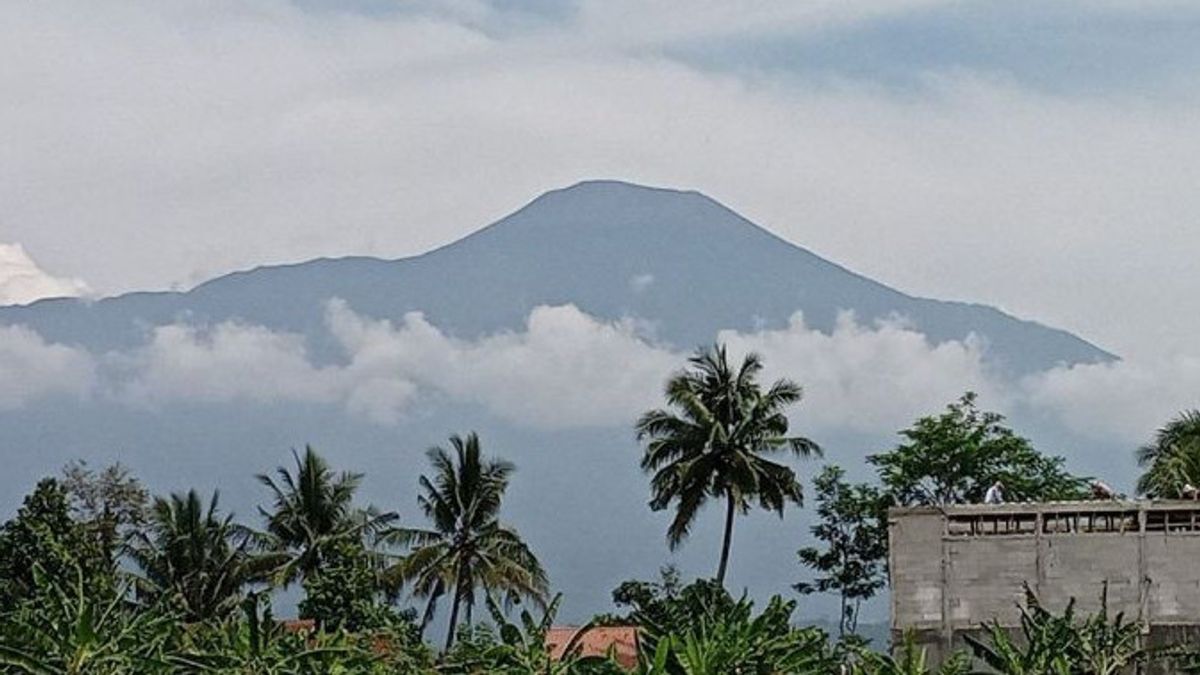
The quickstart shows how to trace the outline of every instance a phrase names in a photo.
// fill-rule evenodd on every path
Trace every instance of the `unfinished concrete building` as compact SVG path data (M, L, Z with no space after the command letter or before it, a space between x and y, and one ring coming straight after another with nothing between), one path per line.
M1110 613L1124 612L1126 617L1144 622L1147 646L1200 639L1200 504L1193 502L1142 502L1106 501L1037 504L961 505L939 508L900 508L889 511L891 622L894 639L912 630L938 663L947 651L965 647L965 634L978 634L983 622L999 621L1001 625L1018 627L1025 583L1036 593L1044 605L1058 612L1074 597L1080 614L1098 612L1106 583Z

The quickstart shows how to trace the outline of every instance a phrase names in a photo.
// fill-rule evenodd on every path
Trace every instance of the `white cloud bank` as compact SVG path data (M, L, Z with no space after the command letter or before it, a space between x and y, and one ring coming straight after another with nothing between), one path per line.
M1081 435L1099 439L1110 437L1126 442L1140 442L1149 440L1151 432L1180 410L1200 408L1200 356L1175 355L1106 364L1091 364L1055 368L1028 378L1023 384L1023 396L1030 406L1054 412L1067 427Z
M0 244L0 305L24 304L48 297L72 297L85 294L89 289L81 280L59 278L51 275L40 268L20 244Z
M10 410L22 408L28 403L43 397L58 394L85 397L91 394L94 384L94 363L86 352L66 346L46 343L36 332L20 326L0 326L0 410Z
M400 424L415 410L446 403L473 405L520 426L540 429L629 426L640 412L660 403L664 379L683 365L688 354L646 339L634 321L603 322L571 306L537 307L521 329L465 340L447 335L418 312L395 322L364 317L336 300L327 308L327 327L345 353L341 363L315 364L302 336L234 322L203 328L178 324L155 328L145 347L95 358L77 349L47 343L34 332L18 327L0 329L0 409L14 409L49 394L98 395L149 409L173 401L212 403L299 403L333 405L378 424ZM808 327L798 313L785 328L744 333L725 330L719 336L736 356L754 350L765 358L767 378L788 377L804 385L806 397L795 413L795 423L809 434L843 430L867 433L891 433L970 390L979 391L987 405L1004 411L1028 406L1086 437L1137 444L1179 409L1200 406L1200 358L1190 357L1056 368L1012 383L989 370L985 344L975 339L934 344L899 320L863 326L846 313L829 335Z
M735 353L757 352L763 357L768 378L788 377L804 385L805 396L796 418L803 426L821 429L847 429L866 432L890 431L904 427L916 417L939 408L968 390L978 391L993 406L1004 401L1003 387L988 374L982 342L973 338L933 345L923 335L899 322L881 322L871 327L859 325L849 313L840 316L831 335L805 326L802 315L795 315L787 328L746 334L728 330L718 336Z

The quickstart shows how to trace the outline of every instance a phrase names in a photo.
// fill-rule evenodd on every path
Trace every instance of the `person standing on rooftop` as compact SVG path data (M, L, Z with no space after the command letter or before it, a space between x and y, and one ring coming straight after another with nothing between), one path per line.
M984 504L1004 504L1004 495L1003 493L1004 487L1002 482L998 480L986 491L984 498Z

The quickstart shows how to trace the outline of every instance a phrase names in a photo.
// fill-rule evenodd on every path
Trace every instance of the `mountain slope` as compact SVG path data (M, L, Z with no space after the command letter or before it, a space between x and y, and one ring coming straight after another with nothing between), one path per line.
M684 348L711 341L718 330L780 327L799 309L810 326L829 331L839 311L853 310L861 322L901 314L936 342L963 338L973 332L987 339L989 357L1003 370L1018 375L1059 364L1109 360L1115 357L1069 333L1011 317L991 307L912 297L851 272L775 236L699 193L650 188L610 181L592 181L545 194L513 214L457 242L416 257L392 261L369 258L322 259L296 265L263 268L224 276L184 293L133 294L99 301L51 300L24 307L0 308L0 323L25 323L48 339L102 351L141 342L147 327L179 320L206 322L232 318L307 334L319 352L328 345L322 331L322 305L333 296L345 299L356 311L379 318L398 318L408 311L422 310L436 326L463 337L519 327L533 306L573 303L589 314L608 319L631 316L650 321L661 338Z

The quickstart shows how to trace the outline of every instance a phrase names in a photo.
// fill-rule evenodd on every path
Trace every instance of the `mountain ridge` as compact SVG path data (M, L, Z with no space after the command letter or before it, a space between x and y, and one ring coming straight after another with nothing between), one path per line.
M809 326L831 332L839 312L852 311L863 324L901 315L935 343L964 339L973 332L987 341L990 358L1002 369L1018 375L1058 365L1109 361L1118 357L1066 331L1010 315L988 305L916 297L869 278L783 238L698 191L643 186L614 180L591 180L543 193L512 213L468 235L418 255L394 259L365 256L347 256L256 267L216 277L185 291L136 292L102 299L53 299L22 306L0 308L0 324L25 323L51 341L81 345L100 351L130 347L145 339L146 328L178 321L208 323L234 319L304 334L320 351L334 348L323 333L323 305L334 296L347 301L355 310L377 318L397 319L418 310L448 333L467 338L519 327L537 305L573 304L600 319L642 318L660 323L666 341L685 348L711 341L719 329L749 330L784 327L795 312L802 311Z

